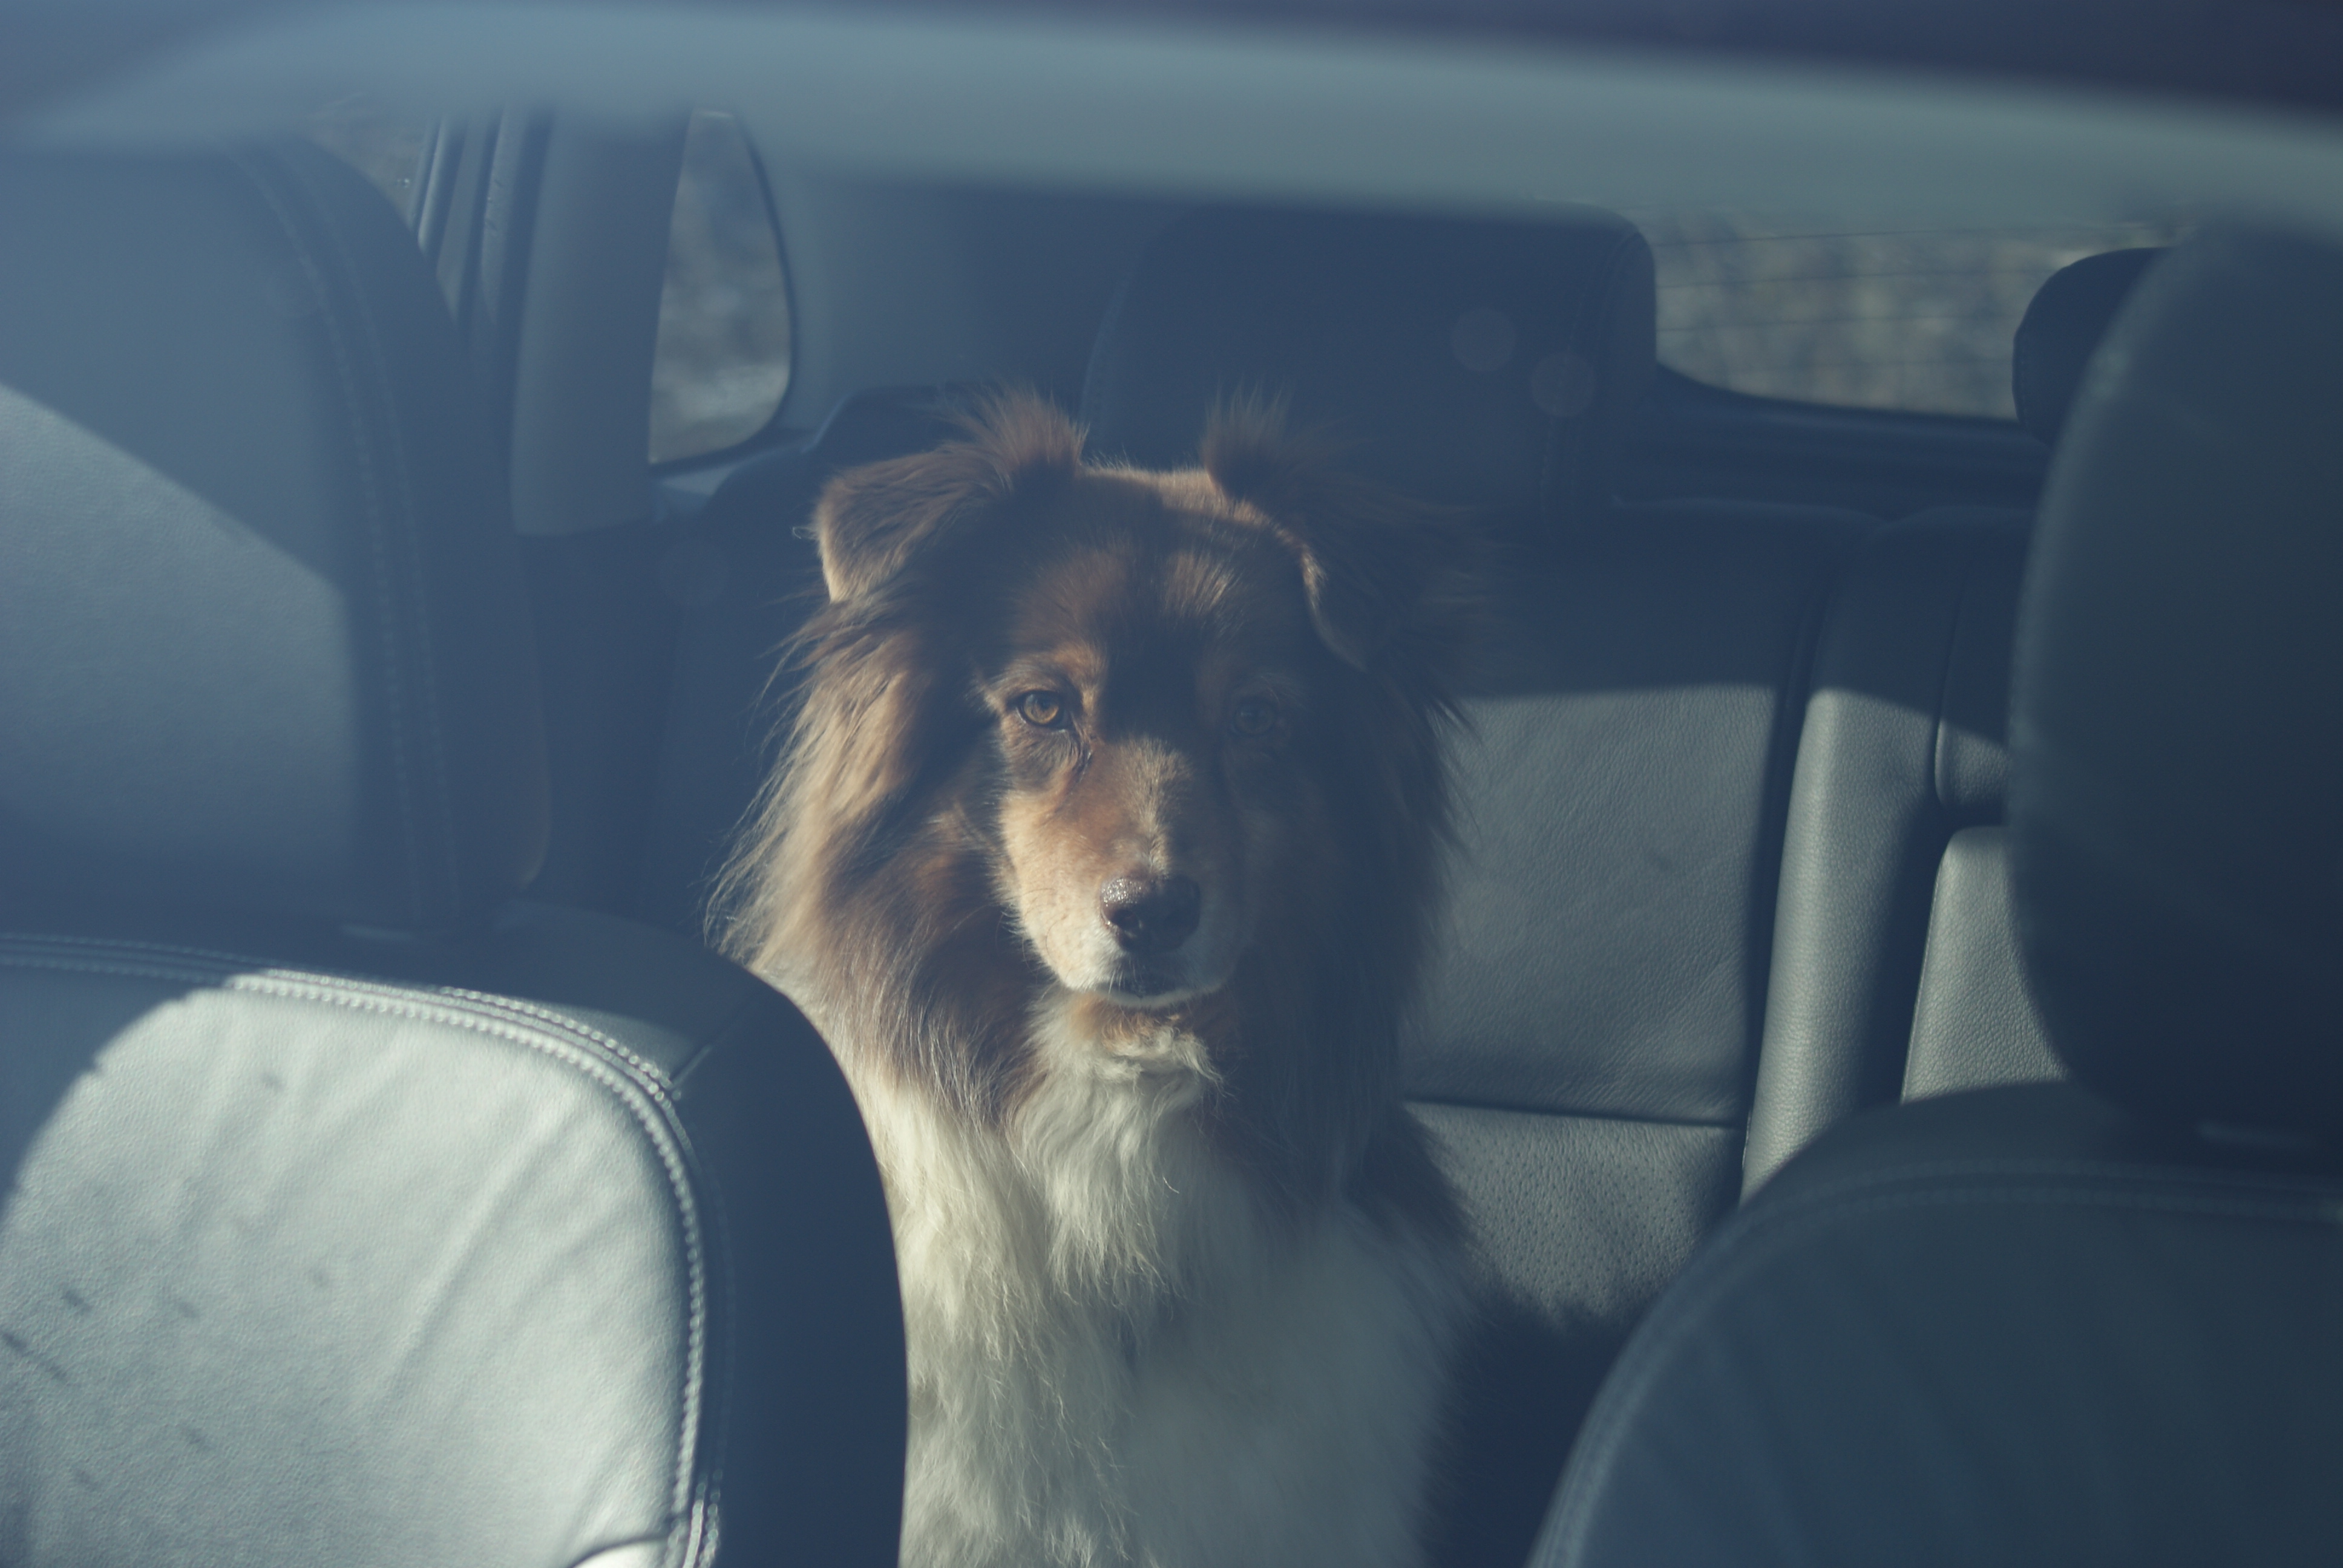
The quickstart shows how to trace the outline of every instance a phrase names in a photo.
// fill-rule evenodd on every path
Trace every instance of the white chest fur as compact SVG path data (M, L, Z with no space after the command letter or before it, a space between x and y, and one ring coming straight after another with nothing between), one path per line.
M1443 1244L1377 1224L1344 1201L1301 1222L1272 1219L1200 1133L1193 1114L1211 1081L1202 1046L1172 1031L1111 1054L1045 1014L1037 1023L1042 1077L1005 1131L954 1125L929 1096L869 1081L857 1083L889 1187L902 1279L912 1398L903 1559L907 1568L1064 1565L1342 1564L1349 1568L1411 1563L1448 1345L1462 1298Z

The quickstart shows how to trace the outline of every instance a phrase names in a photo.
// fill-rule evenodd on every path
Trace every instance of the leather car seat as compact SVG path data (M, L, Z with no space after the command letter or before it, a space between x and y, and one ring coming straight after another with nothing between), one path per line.
M1933 507L1885 526L1865 541L1834 587L1819 638L1789 801L1764 1032L1744 1168L1745 1192L1757 1190L1804 1144L1861 1108L1956 1091L2063 1077L2022 983L2007 897L2006 741L2012 636L2035 516L2028 510L1966 505ZM2087 365L2128 294L2164 250L2142 247L2085 257L2051 275L2030 303L2014 338L2012 391L2019 423L2046 447L2056 446Z
M1854 1118L1792 1161L1718 1235L1644 1322L1592 1413L1534 1559L1543 1564L2330 1563L2343 1537L2343 251L2325 239L2229 234L2177 248L2142 282L2090 370L2053 467L2018 626L2010 792L2014 898L2024 963L2053 1046L2076 1081L1963 1092Z
M856 1110L820 1040L780 996L692 942L604 917L517 901L543 849L546 782L530 644L515 552L452 326L411 236L365 179L312 147L296 144L220 155L11 153L0 168L0 1562L20 1565L893 1563L905 1422L900 1322L883 1201Z

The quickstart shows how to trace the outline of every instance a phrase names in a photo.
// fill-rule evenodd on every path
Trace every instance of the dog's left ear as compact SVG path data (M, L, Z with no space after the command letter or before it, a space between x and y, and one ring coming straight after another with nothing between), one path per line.
M1365 672L1397 664L1443 678L1453 676L1480 619L1483 594L1481 538L1461 510L1416 501L1335 467L1338 448L1326 439L1288 433L1281 403L1242 397L1214 410L1199 450L1202 465L1222 495L1249 504L1299 560L1312 621L1322 641L1342 660Z

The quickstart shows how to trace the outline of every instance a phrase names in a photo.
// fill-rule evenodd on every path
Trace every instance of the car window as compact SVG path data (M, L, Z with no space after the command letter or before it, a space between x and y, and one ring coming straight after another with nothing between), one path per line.
M702 111L691 119L671 223L654 363L649 450L652 463L677 461L738 445L765 427L777 410L788 385L791 334L787 286L769 193L753 152L738 122L729 114Z
M1796 220L1735 213L1646 210L1630 214L1653 244L1657 277L1661 362L1695 379L1744 393L1849 407L2012 418L2011 347L2016 326L2041 282L2067 263L2107 250L2176 243L2190 226L2182 219L2062 227L1970 229L1843 219Z

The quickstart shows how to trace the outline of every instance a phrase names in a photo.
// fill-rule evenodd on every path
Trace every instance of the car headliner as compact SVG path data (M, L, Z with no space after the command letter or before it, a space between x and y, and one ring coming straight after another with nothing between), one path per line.
M1779 50L1740 53L1520 31L1332 29L1308 20L1065 12L377 3L239 11L198 36L181 36L16 116L15 135L38 142L174 142L285 126L327 97L363 92L397 112L446 114L521 102L636 121L699 104L736 106L769 155L809 172L904 182L1523 212L1556 201L1923 215L1938 221L2002 223L2122 218L2176 206L2343 231L2343 119L2309 110L2051 81L1827 63Z

